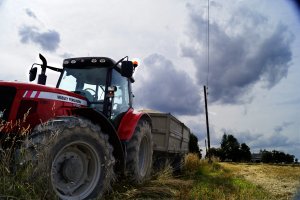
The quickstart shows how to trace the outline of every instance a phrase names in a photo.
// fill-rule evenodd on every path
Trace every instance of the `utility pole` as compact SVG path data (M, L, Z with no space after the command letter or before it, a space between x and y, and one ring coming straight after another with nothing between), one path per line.
M206 119L207 135L208 150L208 154L209 162L211 162L210 149L210 137L209 126L208 115L207 100L207 96L206 87L204 84L204 93L205 103Z

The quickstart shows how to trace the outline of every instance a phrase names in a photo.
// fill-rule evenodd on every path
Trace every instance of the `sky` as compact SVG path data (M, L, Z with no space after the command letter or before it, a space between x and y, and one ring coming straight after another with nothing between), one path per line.
M20 1L0 0L0 62L0 80L15 80L28 82L28 71L34 62L40 62L37 54L42 53L47 59L50 66L62 67L62 60L67 57L104 56L117 60L125 56L138 60L140 64L134 75L136 82L134 83L135 105L137 109L146 108L171 113L182 121L198 136L200 148L205 151L206 130L203 85L208 86L208 106L211 137L211 146L219 147L223 133L234 135L240 143L244 142L250 147L252 152L257 152L261 149L282 151L294 155L300 160L300 78L300 37L300 11L294 0L227 0L209 0L209 16L208 17L208 0L170 0L154 1L146 0L112 1L94 0L39 1L35 0ZM55 86L59 74L47 71L48 85Z

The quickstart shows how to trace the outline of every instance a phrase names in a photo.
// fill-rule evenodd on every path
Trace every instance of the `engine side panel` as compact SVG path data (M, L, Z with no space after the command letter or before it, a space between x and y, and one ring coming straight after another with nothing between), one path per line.
M55 88L47 87L47 86L15 82L6 82L0 81L0 86L1 90L0 96L2 100L0 108L0 120L4 120L4 121L7 126L0 132L16 132L15 129L27 127L33 128L37 125L48 120L57 116L68 116L72 114L71 110L78 108L85 107L87 106L87 102L85 98L77 94ZM10 91L15 91L13 95Z
M17 121L18 119L22 120L25 116L25 121L33 127L40 123L48 121L48 120L57 116L71 116L71 111L75 108L82 107L86 107L87 103L86 100L81 99L73 96L56 92L41 91L35 90L20 90L19 95L19 101L14 104L19 104L17 113L12 113L12 120L14 117Z

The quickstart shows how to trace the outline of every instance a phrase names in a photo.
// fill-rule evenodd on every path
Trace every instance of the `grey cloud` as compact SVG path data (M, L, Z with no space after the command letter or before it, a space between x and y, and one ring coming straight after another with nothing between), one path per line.
M215 1L210 1L210 6L218 8L222 7L222 5Z
M296 105L300 104L300 98L294 98L292 99L288 99L290 100L282 101L275 104L282 106L283 105Z
M32 18L37 19L37 17L33 11L31 11L28 7L25 11L28 16Z
M293 124L295 123L293 122L284 122L280 125L275 127L274 129L275 133L279 134L280 133L285 129L292 125Z
M185 122L186 126L190 128L191 132L197 136L198 137L198 141L201 141L206 139L206 125L200 122L200 119L199 122L197 122L189 120Z
M278 133L274 134L269 137L263 137L258 140L254 142L253 142L251 146L253 146L254 148L267 149L271 149L269 148L276 149L281 148L283 147L299 145L299 142L297 142L289 141L288 137L282 134L276 134Z
M253 133L249 131L239 131L228 129L222 129L222 132L233 135L237 138L240 143L245 143L250 144L254 143L262 138L263 138L263 134L259 133Z
M137 88L135 100L138 105L152 109L158 110L164 112L170 112L179 115L194 115L198 114L203 111L200 106L201 100L197 87L186 72L176 70L172 62L161 55L157 54L153 54L144 59L143 75L145 73L147 77L143 79L137 76L137 81L141 87Z
M249 67L261 65L260 69L262 73L261 72L260 78L264 81L266 88L271 88L277 84L281 79L287 76L288 70L290 66L289 62L291 61L292 57L291 49L290 45L294 37L286 37L287 33L287 29L285 25L280 24L271 36L264 41L260 47L256 55L247 63Z
M210 23L210 58L209 81L209 100L213 102L229 104L243 103L252 101L251 90L255 84L262 83L266 89L270 89L276 85L281 79L287 76L292 57L291 46L294 37L287 29L285 25L279 24L274 28L269 23L266 17L248 8L244 7L236 10L226 25L216 22ZM189 6L190 14L190 26L188 34L190 42L181 46L183 56L191 58L197 70L198 85L206 84L207 74L207 52L206 48L207 42L207 22L200 12Z
M263 134L257 133L252 133L249 131L245 131L247 132L240 132L237 137L240 142L243 143L254 143L258 140L263 137Z
M62 57L64 59L74 57L74 55L70 53L66 52L63 54L59 56Z
M19 29L19 31L20 41L23 43L27 43L31 42L39 45L43 48L42 49L49 51L54 51L58 48L60 41L60 37L59 33L54 30L49 30L46 32L41 32L37 27L29 26L24 26Z

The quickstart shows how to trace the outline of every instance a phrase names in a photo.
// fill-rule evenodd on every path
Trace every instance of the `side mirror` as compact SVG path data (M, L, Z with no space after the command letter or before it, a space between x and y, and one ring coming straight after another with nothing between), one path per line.
M37 67L33 67L35 68L31 68L29 72L29 81L31 82L35 80L36 79L37 71Z
M124 77L131 78L133 74L134 70L134 66L132 62L133 61L122 61L121 66L121 75Z

